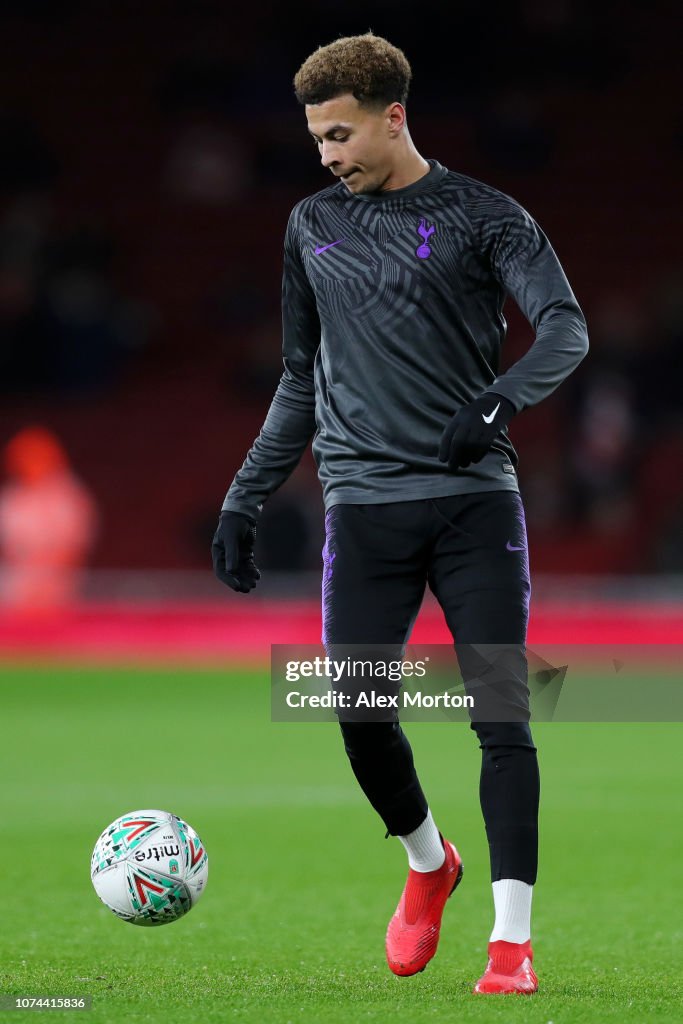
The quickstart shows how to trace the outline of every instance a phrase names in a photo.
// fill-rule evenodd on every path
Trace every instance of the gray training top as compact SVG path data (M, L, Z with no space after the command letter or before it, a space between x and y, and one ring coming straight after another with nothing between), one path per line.
M546 398L586 355L588 340L585 320L551 244L534 220L514 199L485 184L447 169L431 158L429 172L413 184L394 190L354 196L341 181L299 202L291 212L285 236L282 301L284 371L262 428L229 490L222 508L259 516L263 502L291 475L311 438L326 508L342 503L378 503L492 490L517 490L515 450L503 431L483 461L452 474L438 459L439 442L446 424L458 409L488 390L509 399L518 412ZM497 377L506 324L502 311L507 293L512 296L537 333L531 348L507 372Z

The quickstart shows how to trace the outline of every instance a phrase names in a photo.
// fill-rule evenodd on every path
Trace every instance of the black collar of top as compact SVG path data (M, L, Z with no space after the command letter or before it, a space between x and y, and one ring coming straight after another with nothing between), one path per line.
M431 169L416 181L402 188L379 191L357 195L349 191L343 182L339 182L337 186L346 196L350 200L358 200L368 202L385 202L391 200L409 198L415 195L434 190L439 187L448 172L436 159L427 159Z

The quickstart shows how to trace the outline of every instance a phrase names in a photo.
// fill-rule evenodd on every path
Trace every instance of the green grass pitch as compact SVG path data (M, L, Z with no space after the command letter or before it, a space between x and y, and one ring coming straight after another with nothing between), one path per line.
M267 673L252 670L28 667L0 665L2 873L2 926L0 930L0 993L94 996L94 1009L79 1019L95 1022L386 1022L489 1022L552 1024L683 1020L681 892L681 724L537 724L535 732L542 768L541 871L534 899L534 941L541 991L533 997L477 998L469 990L483 968L492 915L485 840L477 796L479 754L475 738L465 725L432 723L407 724L424 787L439 825L460 847L465 866L464 882L446 908L439 952L423 975L398 980L385 968L383 934L405 880L405 854L364 801L346 762L336 724L271 724ZM100 830L122 812L155 805L183 816L198 830L209 852L209 883L200 903L185 919L162 928L141 930L117 920L97 899L89 879L89 857Z

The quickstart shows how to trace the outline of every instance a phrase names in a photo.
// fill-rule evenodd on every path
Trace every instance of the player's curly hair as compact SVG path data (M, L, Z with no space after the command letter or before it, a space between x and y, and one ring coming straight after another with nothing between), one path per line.
M404 53L385 39L370 32L361 35L342 37L327 45L320 47L307 58L293 78L296 99L302 104L318 104L348 92L352 93L362 106L377 109L397 101L405 106L413 71Z

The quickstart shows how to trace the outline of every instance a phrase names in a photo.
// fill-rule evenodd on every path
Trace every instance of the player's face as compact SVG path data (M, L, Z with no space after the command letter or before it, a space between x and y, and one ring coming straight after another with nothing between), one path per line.
M347 188L355 194L380 191L390 174L392 153L390 148L392 120L390 114L394 106L402 109L399 104L392 104L383 111L369 110L361 106L351 93L317 104L306 105L305 109L309 132L313 137L323 165L343 181Z

